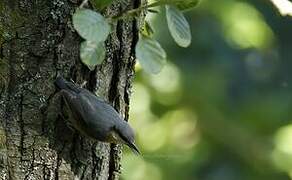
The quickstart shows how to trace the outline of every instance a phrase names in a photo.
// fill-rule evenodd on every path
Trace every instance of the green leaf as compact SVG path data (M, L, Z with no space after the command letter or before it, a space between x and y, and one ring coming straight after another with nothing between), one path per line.
M197 6L199 2L199 0L187 0L183 1L179 3L176 4L176 6L179 10L183 10L182 11L191 9Z
M195 7L199 4L199 0L161 0L157 1L165 5L171 5L175 6L180 10L187 10Z
M151 38L142 35L141 34L138 42L136 46L136 56L140 63L142 67L146 72L156 74L160 72L162 68L166 63L166 54L164 50L160 45L158 42Z
M168 27L173 38L178 45L182 47L187 47L190 45L192 37L191 36L190 26L182 13L182 12L173 6L166 5L166 15Z
M75 29L76 29L80 36L89 41L102 42L106 40L110 32L110 26L104 17L100 14L94 11L87 9L82 9L76 11L73 16L73 24Z
M145 19L144 24L142 28L142 32L141 33L146 36L151 37L153 36L154 32L153 28L152 27L148 21L146 20Z
M152 9L148 9L149 14L150 13L153 13L158 14L160 12L158 10Z
M112 0L90 0L91 3L94 7L95 8L99 10L101 10L108 6L109 5L114 1Z
M95 66L102 63L105 57L105 47L103 42L84 41L84 42L81 43L80 52L80 56L81 60L90 70L94 70Z

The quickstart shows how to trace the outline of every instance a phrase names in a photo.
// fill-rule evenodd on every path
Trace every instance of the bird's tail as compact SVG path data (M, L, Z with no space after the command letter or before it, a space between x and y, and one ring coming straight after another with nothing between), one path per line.
M73 83L71 82L66 81L62 76L58 76L55 81L55 83L56 87L62 90L63 89L70 90L76 92L80 92L80 87L79 87Z

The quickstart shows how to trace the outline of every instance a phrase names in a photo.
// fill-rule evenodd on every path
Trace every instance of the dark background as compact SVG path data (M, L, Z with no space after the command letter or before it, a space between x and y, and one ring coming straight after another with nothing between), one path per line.
M172 39L168 31L163 9L159 9L161 13L150 18L155 30L156 38L166 50L168 55L168 63L159 75L148 75L138 66L132 99L130 120L137 132L137 140L143 155L138 157L128 152L123 158L123 179L128 180L195 180L280 180L289 179L292 174L292 89L292 34L292 17L282 17L269 0L251 0L247 1L231 0L203 0L198 7L185 13L192 30L192 45L186 49L178 47Z

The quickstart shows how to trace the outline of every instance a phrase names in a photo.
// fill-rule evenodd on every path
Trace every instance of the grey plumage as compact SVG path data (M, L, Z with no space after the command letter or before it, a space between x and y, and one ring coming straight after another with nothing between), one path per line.
M59 76L55 82L56 86L59 88L68 109L70 113L70 117L69 119L74 128L81 132L82 134L100 141L115 143L123 143L129 146L134 152L139 153L139 151L134 143L134 133L132 129L127 122L123 120L115 109L109 104L86 89L82 88L71 82L66 81L65 79Z

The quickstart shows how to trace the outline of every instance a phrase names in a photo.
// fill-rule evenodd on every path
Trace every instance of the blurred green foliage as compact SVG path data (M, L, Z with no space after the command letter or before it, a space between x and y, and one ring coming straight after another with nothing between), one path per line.
M269 1L255 0L223 0L215 2L211 0L202 0L199 6L186 14L192 30L192 44L188 49L179 48L170 37L164 17L164 10L160 9L161 14L150 18L155 30L156 37L168 53L168 63L159 75L150 75L143 72L138 65L131 104L130 122L137 131L137 142L142 152L142 156L137 157L130 153L126 153L123 158L122 179L129 180L223 180L280 180L291 179L292 175L292 77L292 35L292 23L291 18L281 16Z

